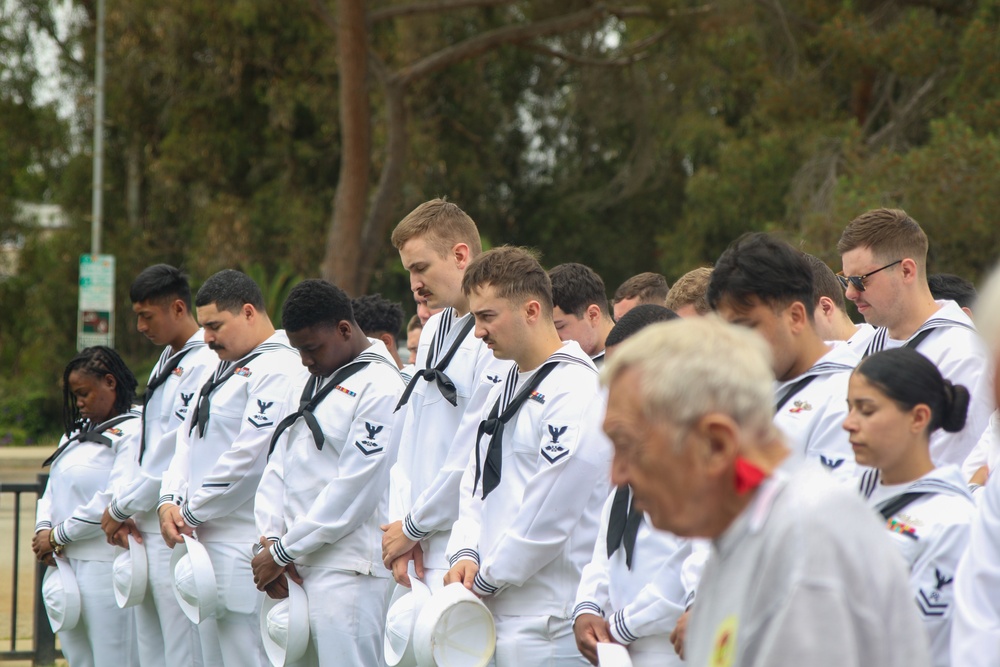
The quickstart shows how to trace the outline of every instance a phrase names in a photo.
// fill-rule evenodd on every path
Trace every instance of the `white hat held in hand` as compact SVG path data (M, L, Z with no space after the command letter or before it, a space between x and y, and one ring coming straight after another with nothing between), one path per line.
M265 651L273 667L280 667L300 659L307 651L310 632L310 627L307 597L304 589L285 574L281 574L287 578L288 597L277 601L265 595L262 605L260 616L260 628Z
M211 560L204 546L191 536L184 536L184 540L173 548L170 564L173 575L175 596L184 614L196 624L207 618L216 614L218 601L218 589Z
M147 587L148 569L145 547L137 541L133 534L128 534L128 540L129 548L118 555L115 559L113 565L113 583L114 593L117 604L121 609L137 605L144 599Z
M418 615L413 635L414 651L418 667L486 667L495 651L496 633L493 616L484 603L461 583L451 583L433 594Z
M78 586L74 572L66 559L55 556L56 566L48 568L44 576L42 587L42 597L53 633L72 629L78 624L81 608L81 600Z
M417 617L426 602L430 597L430 589L417 578L411 565L409 576L412 588L396 585L389 603L385 627L383 648L386 662L389 667L416 667L417 663L414 654L413 632Z

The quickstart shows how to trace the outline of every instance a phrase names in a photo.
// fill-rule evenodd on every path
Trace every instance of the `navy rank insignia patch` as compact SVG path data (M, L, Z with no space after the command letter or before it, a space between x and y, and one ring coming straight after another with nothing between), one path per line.
M789 413L794 413L796 414L805 411L811 411L813 408L808 401L797 400L793 403L793 407L789 409Z
M502 378L498 375L487 374L489 375L486 375L486 379L495 384L500 382Z
M249 423L258 429L264 427L273 425L274 423L273 419L269 416L266 413L269 408L273 406L273 402L268 402L258 399L257 402L259 412L253 416L248 418Z
M174 414L177 418L183 421L188 411L190 402L194 396L194 392L188 393L181 392L180 397L183 405L177 409Z
M942 573L940 569L935 568L935 574L936 584L932 590L927 591L923 588L919 589L919 594L917 598L918 606L925 616L944 616L949 606L948 600L944 598L942 590L945 586L952 584L954 577L949 577Z
M377 437L385 427L381 425L374 425L366 421L365 425L367 433L367 437L355 442L355 445L366 457L372 455L382 452L384 449L383 445L377 442Z
M248 367L241 367L234 370L233 373L236 376L247 378L251 376L252 372Z
M563 436L567 430L568 426L557 427L550 424L548 430L551 440L541 448L541 452L542 456L551 463L555 463L569 454L569 449L559 442L559 438Z
M182 376L184 371L183 367L177 366L172 372L172 374L179 377Z
M845 459L841 458L837 459L829 458L823 455L820 456L820 461L823 465L825 467L830 470L835 470L843 464Z

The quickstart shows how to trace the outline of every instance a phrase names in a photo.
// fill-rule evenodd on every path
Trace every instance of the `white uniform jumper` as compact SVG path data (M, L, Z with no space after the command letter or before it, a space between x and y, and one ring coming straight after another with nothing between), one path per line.
M121 550L108 544L100 526L101 518L113 492L129 479L141 429L140 411L135 410L110 420L88 432L90 422L84 422L84 434L76 430L69 439L64 435L52 461L48 484L37 505L35 531L52 528L57 543L65 545L64 555L75 573L80 592L81 604L80 619L76 627L58 633L64 656L73 667L99 667L131 664L134 654L134 636L130 612L117 606L112 587L112 561Z
M201 664L200 647L195 627L183 613L176 600L169 566L171 551L161 537L156 510L159 500L162 475L174 454L176 436L202 385L218 365L218 357L204 342L204 330L198 330L175 355L169 347L165 348L150 375L145 394L142 431L137 453L137 461L129 481L113 496L108 511L118 522L133 518L142 535L148 566L148 587L142 602L134 608L137 630L139 657L142 667L188 667Z
M951 665L950 651L956 572L960 560L968 544L970 526L975 514L975 507L958 467L948 466L933 471L911 483L889 486L877 484L868 500L869 504L883 515L892 540L910 568L910 588L928 636L933 666L944 667ZM905 498L903 494L924 494Z
M454 347L455 351L443 372L454 385L456 406L447 400L434 379L415 378L412 392L405 405L396 415L400 422L393 436L398 443L398 461L392 472L390 520L403 520L403 531L409 539L420 541L427 573L424 580L433 591L441 587L443 578L449 567L446 551L451 528L458 517L458 501L460 482L471 453L472 441L467 437L456 437L456 433L469 431L460 425L467 410L476 417L471 429L475 432L485 393L476 391L482 381L499 382L511 366L510 362L497 360L492 353L474 334L472 313L457 319L453 309L449 308L432 316L422 330L416 357L420 368L435 368Z
M177 433L175 454L163 478L160 504L174 503L180 506L183 519L192 527L210 555L219 588L219 608L217 612L217 634L202 622L198 630L205 660L221 652L226 667L263 664L266 660L259 630L259 615L262 596L255 587L250 566L251 547L258 539L253 513L253 499L266 463L269 442L275 426L295 406L289 405L290 387L302 384L306 373L297 354L288 344L284 331L278 331L238 362L222 362L194 400L199 401Z
M708 556L708 543L702 540L684 539L652 527L648 518L640 512L631 567L627 563L627 552L623 545L617 548L609 558L607 535L617 489L612 492L604 506L598 535L591 561L584 567L580 584L577 590L574 620L585 613L609 618L610 633L617 642L627 646L634 667L681 667L684 663L677 654L669 637L681 615L694 600L696 587L705 561Z
M701 666L765 667L801 665L812 667L924 667L930 664L926 641L907 582L906 568L877 517L853 491L836 482L812 462L787 461L758 488L748 506L713 544L712 552L700 582L686 638L686 664Z
M295 564L309 601L310 647L301 665L382 665L382 643L389 573L381 563L381 525L387 521L389 472L396 455L392 445L393 411L405 387L394 361L381 341L372 340L372 346L329 377L310 376L306 384L310 398L334 384L311 411L321 432L314 434L305 418L299 417L280 434L257 491L255 509L257 533L276 540L269 551L277 564ZM292 400L306 399L302 386L295 386Z
M775 385L776 408L774 422L785 435L788 446L796 456L819 462L838 479L851 480L858 472L848 434L841 426L847 415L847 392L850 375L860 359L854 349L842 343L836 344L807 371L794 379Z
M990 417L987 427L962 465L963 478L968 482L981 466L987 466L990 476L1000 465L1000 411L994 411ZM972 489L974 499L979 502L983 489L982 485Z
M878 328L865 351L865 357L878 351L906 346L912 347L933 362L945 378L956 384L965 386L971 395L966 424L962 431L948 434L941 428L931 436L930 452L936 466L952 464L961 466L987 427L989 418L995 407L993 403L991 366L987 349L974 327L971 320L954 301L936 301L941 307L906 341L890 339L885 328Z
M1000 475L992 475L982 490L979 509L973 520L967 549L961 560L954 582L954 616L952 628L951 656L954 667L994 667L1000 664Z
M493 435L481 437L462 479L460 517L454 527L448 549L453 564L465 559L480 563L473 590L482 597L495 616L497 632L496 667L569 664L587 664L577 650L572 630L573 604L583 567L590 561L598 531L601 511L608 494L612 449L600 426L606 408L595 367L576 342L568 341L534 372L518 374L516 365L494 389L480 417L485 427L495 406L499 417L522 394L549 363L553 366L499 432L500 450L490 457ZM502 479L488 472L502 456ZM490 478L499 482L483 500Z

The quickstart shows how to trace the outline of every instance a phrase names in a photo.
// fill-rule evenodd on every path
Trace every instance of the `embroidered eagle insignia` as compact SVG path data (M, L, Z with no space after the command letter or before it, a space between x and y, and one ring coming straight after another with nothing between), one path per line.
M270 402L257 399L257 404L259 412L252 417L248 418L249 423L258 429L273 425L274 423L273 419L266 414L266 411L275 403L271 400Z
M831 470L835 470L843 464L845 459L837 459L829 458L823 455L820 456L820 461L827 469Z
M569 449L558 441L567 432L568 426L557 427L550 424L548 428L549 435L551 439L550 442L544 445L541 450L542 456L552 464L555 463L569 454Z
M384 429L384 425L375 425L366 421L365 426L367 433L367 437L355 442L355 446L367 457L384 451L383 445L377 442L376 438Z

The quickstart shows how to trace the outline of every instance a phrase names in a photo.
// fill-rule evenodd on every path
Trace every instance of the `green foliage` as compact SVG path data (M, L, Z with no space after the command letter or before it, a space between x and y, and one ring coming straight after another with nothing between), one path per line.
M262 264L253 264L241 269L259 285L264 295L265 307L268 314L276 327L281 327L283 305L289 293L294 286L303 279L301 275L296 275L288 265L283 265L270 276Z
M932 268L975 277L996 259L1000 110L1000 0L947 3L873 3L811 0L758 3L718 0L705 12L689 12L690 2L651 2L656 19L610 19L524 45L502 47L413 82L407 91L408 150L398 216L431 197L446 196L470 212L489 244L514 243L539 247L546 265L581 260L601 273L610 289L639 271L658 270L672 278L714 259L736 235L751 229L779 229L831 263L843 224L871 205L903 205L931 236ZM335 37L308 0L281 3L124 0L109 4L104 246L118 258L116 345L142 377L159 352L135 331L126 292L133 276L150 263L167 261L190 272L195 286L221 267L244 267L262 285L275 323L288 290L303 276L318 276L341 163ZM13 387L58 396L62 366L75 349L77 257L89 249L91 92L94 3L77 2L61 54L66 95L80 101L76 116L66 120L33 97L39 78L30 36L47 33L53 24L49 0L21 0L0 22L0 239L24 238L20 274L0 283L0 362L11 382L0 385L0 404L17 399ZM424 14L371 23L371 48L391 70L486 32L591 7L591 0L523 0L501 6ZM51 237L25 229L13 218L14 200L47 201L62 205L73 226ZM406 273L385 238L371 288L413 310ZM385 158L385 110L375 74L371 77L373 185ZM612 59L632 63L608 67L585 64ZM379 8L407 1L383 0Z

